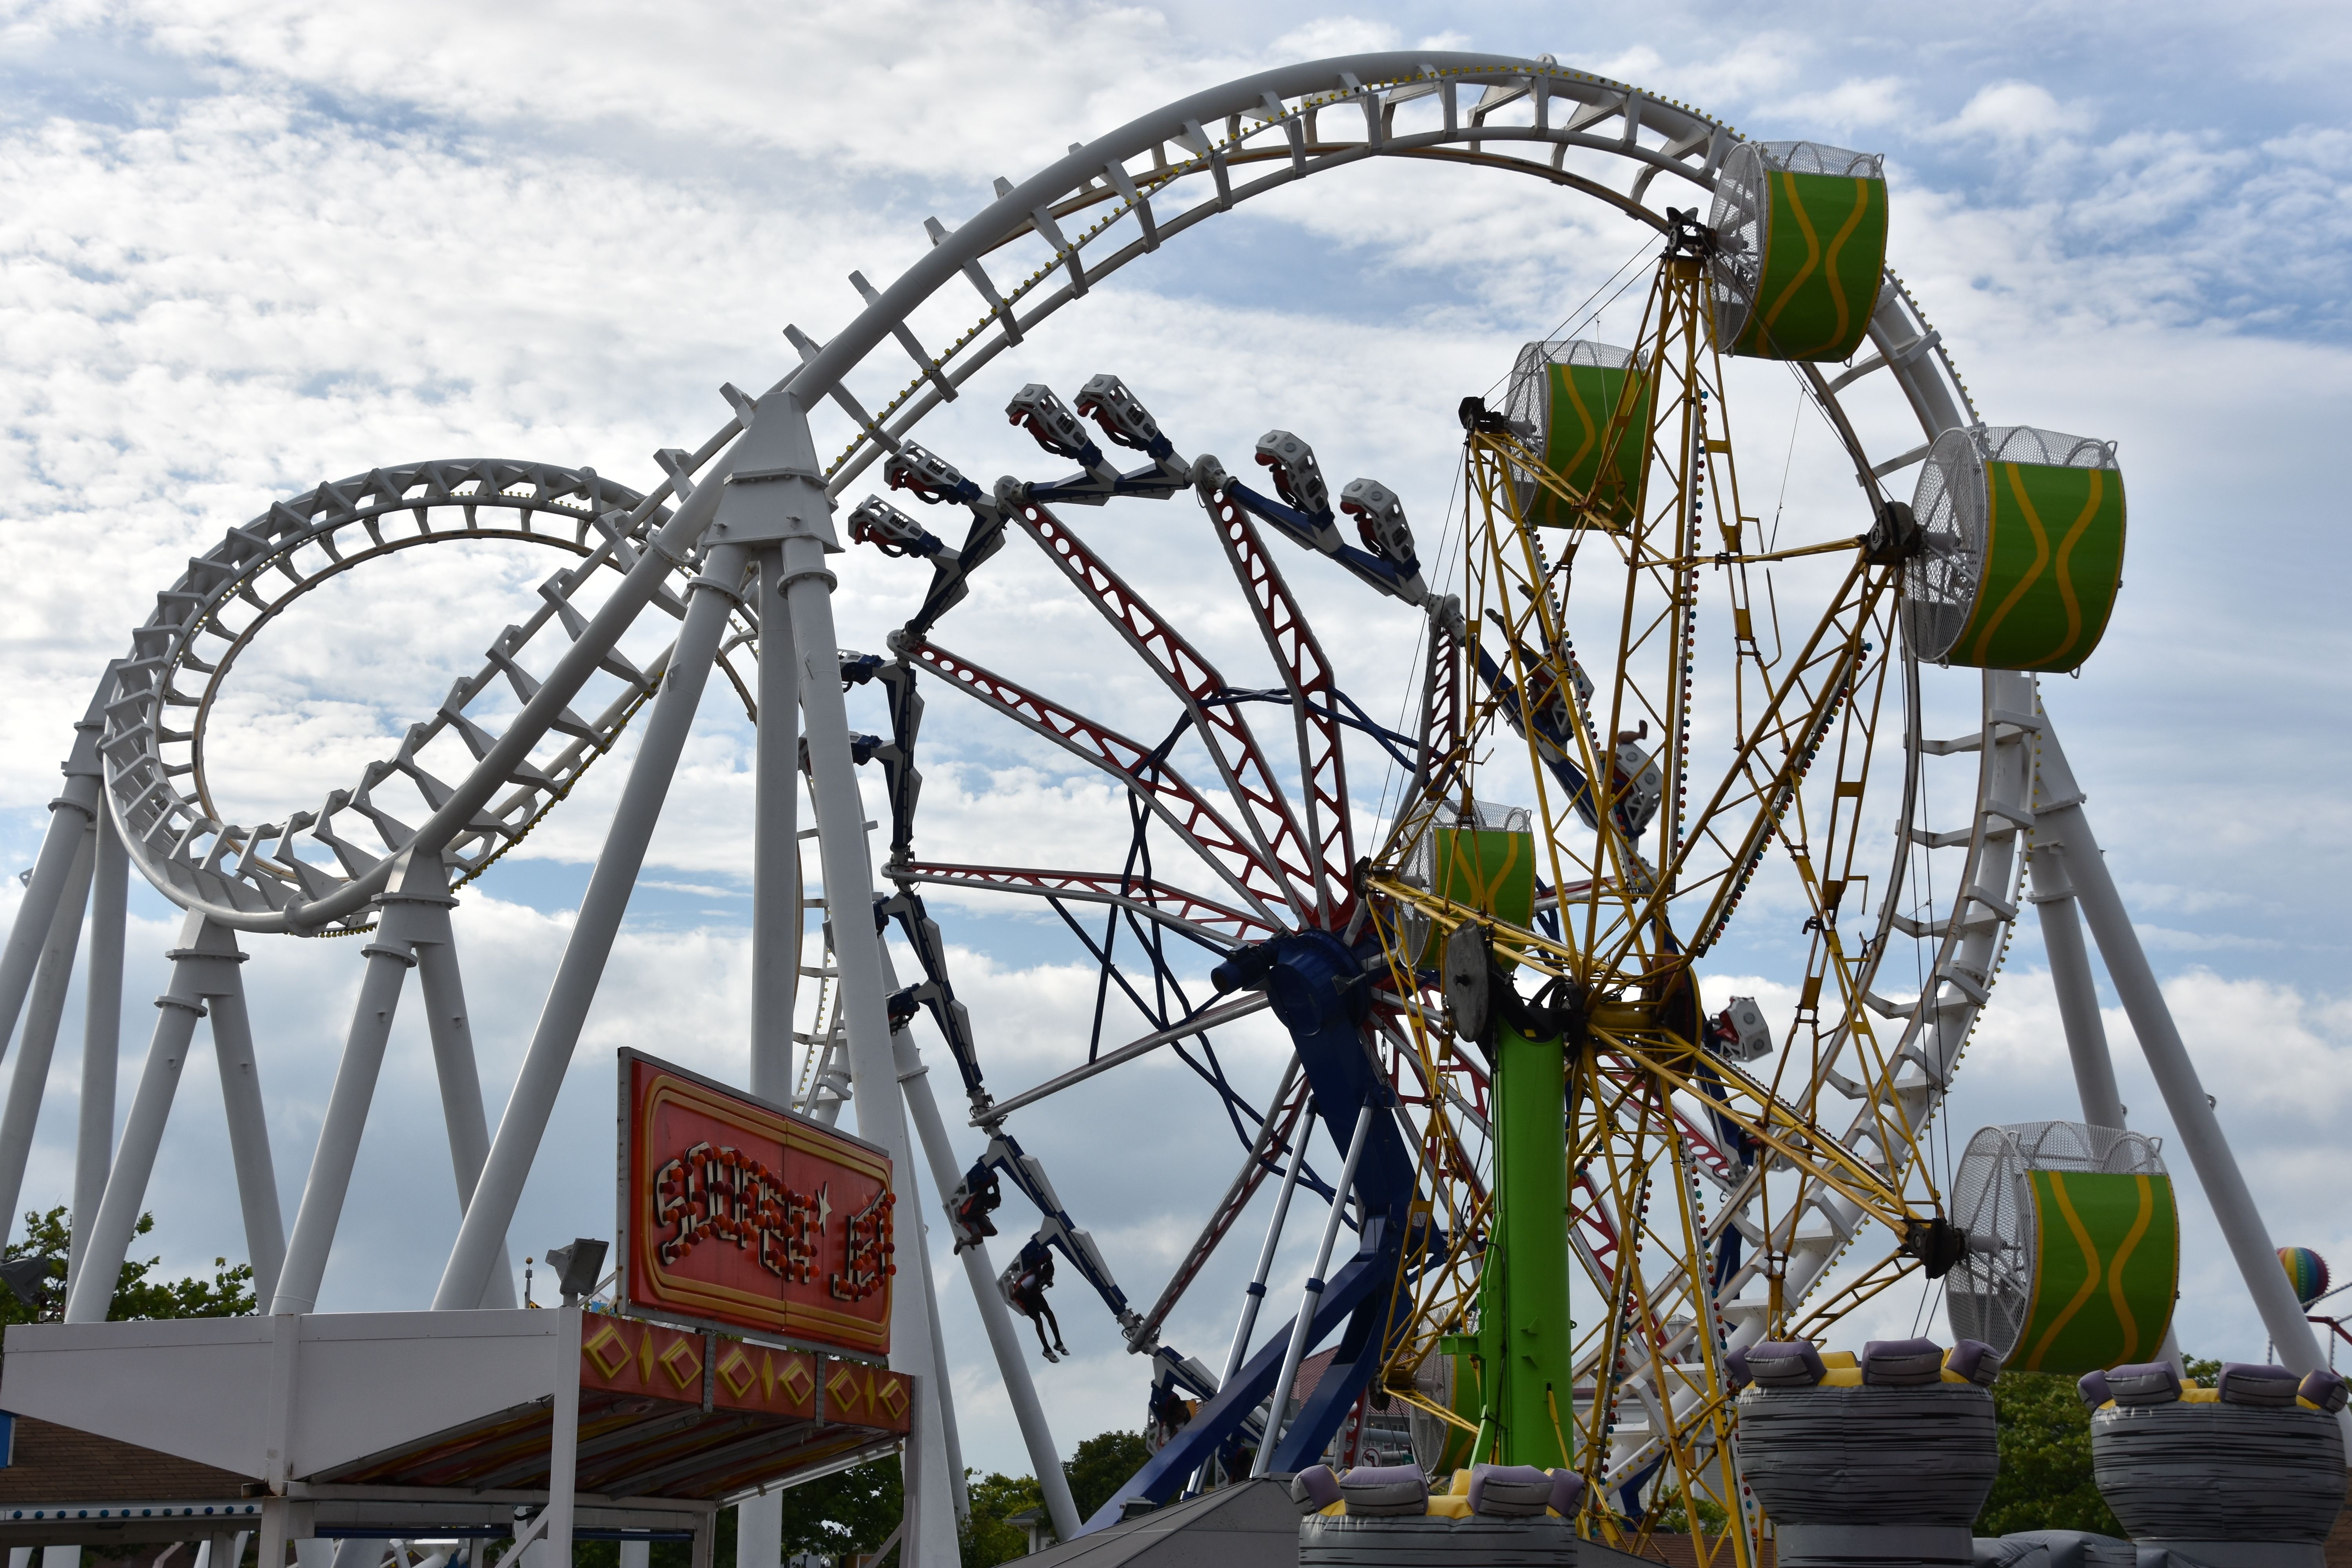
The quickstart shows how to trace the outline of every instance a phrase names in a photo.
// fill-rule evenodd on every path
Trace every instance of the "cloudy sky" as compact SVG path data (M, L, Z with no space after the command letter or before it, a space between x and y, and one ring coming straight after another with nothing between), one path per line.
M1894 263L1927 307L1988 417L2116 439L2134 507L2126 584L2105 647L2079 679L2047 686L2111 861L2273 1232L2352 1266L2340 1129L2352 1103L2352 984L2345 980L2347 635L2336 458L2352 401L2352 143L2343 91L2352 26L2333 5L1748 5L1450 8L885 3L775 7L34 2L0 5L0 867L29 867L65 747L98 673L187 558L278 497L385 462L489 454L586 465L646 489L656 447L697 445L726 415L719 383L762 388L790 366L786 321L826 338L855 312L852 268L884 285L924 250L927 215L955 224L1064 149L1204 85L1288 60L1404 46L1544 54L1699 105L1755 136L1817 138L1888 154ZM1557 192L1418 167L1335 175L1208 224L1004 357L924 437L977 474L1053 472L993 412L1019 384L1120 373L1187 452L1219 451L1234 468L1269 426L1306 434L1335 479L1374 473L1434 532L1455 482L1454 402L1496 381L1517 344L1563 321L1640 244ZM633 1044L733 1079L744 1073L749 733L714 688L511 1241L515 1254L609 1231L610 1050ZM422 713L530 598L546 561L461 549L326 590L258 645L224 715L212 765L245 821L316 803ZM1239 1159L1230 1131L1180 1063L1111 1076L1017 1125L1136 1295L1150 1298ZM511 1079L630 752L626 747L463 905L458 921L493 1114ZM457 1215L423 1030L412 1005L396 1033L324 1305L423 1305ZM936 846L1086 865L1115 854L1118 805L1098 784L938 700L925 765ZM1000 1091L1076 1059L1094 985L1053 927L941 902L959 971ZM1156 739L1173 714L1018 542L941 637ZM343 945L262 940L247 967L279 1176L290 1221L358 976ZM1948 1109L1950 1131L2074 1111L2038 936L2027 921ZM1218 656L1245 664L1253 636L1197 510L1188 501L1082 514L1078 523ZM150 1197L171 1268L243 1251L215 1089L190 1072ZM1064 1442L1142 1419L1142 1381L1104 1317L1063 1290L1073 1362L1038 1371ZM1822 537L1856 527L1834 466L1794 441L1785 383L1754 382L1748 483ZM1353 690L1395 712L1412 625L1301 566L1294 574ZM2259 1358L2263 1334L2195 1197L2184 1205L2182 1340L2194 1353ZM1026 1469L968 1301L950 1295L948 1332L971 1464ZM869 650L908 609L920 574L860 551L841 560L841 640ZM19 1208L67 1200L78 1068L68 1027ZM1245 1259L1206 1277L1170 1338L1215 1365ZM133 906L131 1001L161 989L172 911L142 889ZM1733 948L1708 981L1789 1005L1780 942ZM1224 1050L1237 1088L1262 1099L1281 1062L1270 1032L1237 1030ZM2135 1126L2171 1135L2118 1012L2109 1018ZM152 1015L134 1004L123 1028L125 1105ZM1909 1322L1908 1300L1855 1332Z

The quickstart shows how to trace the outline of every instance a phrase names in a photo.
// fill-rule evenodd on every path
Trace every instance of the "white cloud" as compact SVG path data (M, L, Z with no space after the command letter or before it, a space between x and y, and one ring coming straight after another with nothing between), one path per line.
M1948 129L1955 133L1984 136L2004 144L2050 140L2083 132L2092 121L2088 111L2078 105L2063 105L2046 89L2033 82L2011 81L1990 84L1978 90L1952 121Z
M1279 59L1311 59L1338 55L1395 48L1401 38L1396 27L1389 23L1353 16L1318 17L1274 39L1267 51L1269 58Z
M1773 117L1796 124L1820 124L1823 129L1848 132L1883 128L1910 115L1916 109L1911 84L1900 77L1884 76L1867 79L1848 79L1822 91L1801 96L1774 106Z

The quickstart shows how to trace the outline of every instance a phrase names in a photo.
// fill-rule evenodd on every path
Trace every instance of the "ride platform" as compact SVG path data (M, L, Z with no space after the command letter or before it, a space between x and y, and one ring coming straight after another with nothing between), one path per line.
M343 1314L10 1326L0 1360L0 1404L18 1415L200 1467L234 1528L282 1531L284 1538L512 1536L553 1502L569 1501L575 1537L693 1540L704 1565L716 1509L752 1491L826 1473L894 1450L908 1433L913 1382L870 1362L600 1312L567 1309ZM157 1513L108 1476L62 1473L47 1483L61 1495L0 1507L0 1530L14 1543L89 1541L101 1524L180 1540L212 1532ZM574 1456L561 1477L553 1456L565 1447Z
M1282 1474L1234 1482L1156 1509L1140 1509L1120 1521L1022 1559L1022 1568L1298 1568L1300 1509L1288 1494L1292 1476ZM1578 1542L1579 1568L1656 1568L1659 1559L1636 1557L1597 1542Z

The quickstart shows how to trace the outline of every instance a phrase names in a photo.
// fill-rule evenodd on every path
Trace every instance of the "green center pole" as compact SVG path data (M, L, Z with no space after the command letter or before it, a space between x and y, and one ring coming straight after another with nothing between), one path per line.
M1529 1040L1506 1025L1497 1026L1491 1100L1496 1146L1496 1215L1482 1286L1478 1350L1489 1429L1481 1433L1477 1458L1549 1468L1572 1467L1572 1329L1569 1298L1564 1054L1560 1040Z

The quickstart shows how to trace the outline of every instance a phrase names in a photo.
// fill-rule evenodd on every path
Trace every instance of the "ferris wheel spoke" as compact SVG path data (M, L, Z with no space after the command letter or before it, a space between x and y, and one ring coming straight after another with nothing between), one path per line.
M1215 667L1057 517L1039 505L1024 505L1015 515L1045 555L1099 611L1183 705L1234 801L1260 862L1279 875L1284 899L1302 924L1311 924L1318 903L1316 863L1288 801L1245 719L1232 705L1210 703L1229 687Z
M1303 1139L1298 1138L1311 1092L1302 1080L1300 1063L1294 1053L1239 1172L1152 1307L1145 1311L1128 1337L1130 1352L1154 1345L1160 1327L1183 1296L1282 1157L1294 1162L1304 1160ZM1215 1393L1213 1384L1204 1393Z
M928 1006L960 1068L974 1112L971 1122L991 1137L979 1163L1000 1172L1034 1203L1045 1220L1038 1237L1068 1258L1118 1320L1132 1351L1150 1348L1157 1327L1139 1331L1137 1316L1090 1235L1078 1227L1061 1203L1041 1162L1023 1151L1002 1125L1007 1114L1045 1096L1067 1081L992 1103L983 1086L970 1019L951 988L943 938L920 900L901 877L899 892L882 905L884 913L899 920L924 973L924 980L891 999L893 1017L908 1016L916 1006ZM1229 1005L1216 1016L1186 1020L1189 1027L1202 1029L1255 1009L1246 1005ZM1081 1071L1103 1070L1120 1063L1107 1057ZM1129 1060L1142 1049L1112 1055Z
M1702 835L1712 836L1717 820L1746 808L1752 811L1738 832L1729 876L1717 886L1695 928L1691 952L1702 955L1722 935L1775 830L1775 823L1797 795L1861 657L1860 645L1877 600L1893 586L1891 574L1870 568L1858 555L1844 583L1766 705L1742 738L1734 764L1695 820L1690 840L1660 879L1663 888L1684 869ZM1803 880L1818 889L1808 865ZM1778 742L1778 756L1767 757L1767 748Z
M1140 942L1152 970L1155 997L1148 1001L1114 960L1111 942L1099 943L1055 900L1047 900L1098 965L1100 980L1087 1067L1101 1059L1102 1007L1108 988L1115 984L1140 1015L1160 1031L1151 1043L1171 1045L1172 1053L1216 1092L1238 1139L1246 1145L1253 1136L1243 1123L1260 1120L1256 1110L1232 1087L1216 1056L1206 1029L1266 1005L1263 994L1257 994L1223 1012L1213 1003L1192 1014L1182 985L1158 946L1147 937ZM1196 1039L1203 1059L1196 1061L1181 1042L1188 1037ZM1168 1001L1171 994L1186 1018L1171 1018ZM1139 1042L1118 1049L1139 1055L1148 1047ZM1327 1190L1310 1181L1318 1193Z
M984 1113L974 1115L973 1126L988 1126L1000 1119L1108 1070L1139 1058L1155 1049L1263 1010L1268 1004L1263 996L1252 996L1239 1002L1213 1005L1126 1044L1100 1053L1088 1061L1033 1088L995 1100Z
M1307 839L1313 847L1318 914L1324 926L1344 928L1354 910L1354 842L1348 804L1343 746L1334 704L1338 690L1332 669L1308 622L1249 519L1234 501L1205 498L1218 537L1271 656L1282 671L1291 700L1305 794L1303 804Z
M1210 802L1165 763L1163 749L1151 748L925 640L903 640L902 654L1001 714L1111 775L1150 805L1153 812L1242 898L1253 913L1270 926L1279 923L1265 898L1288 901L1288 885Z
M1722 1116L1733 1121L1775 1160L1831 1187L1898 1230L1916 1217L1900 1188L1890 1184L1885 1173L1727 1063L1718 1061L1707 1065L1726 1093L1714 1101ZM1683 1092L1700 1093L1686 1058L1696 1052L1675 1052L1686 1059L1680 1061L1654 1043L1595 1030L1610 1049L1655 1079Z
M1118 873L1063 870L908 860L897 866L891 874L905 881L1102 904L1124 910L1179 931L1215 951L1272 936L1281 928L1255 915L1161 881Z

